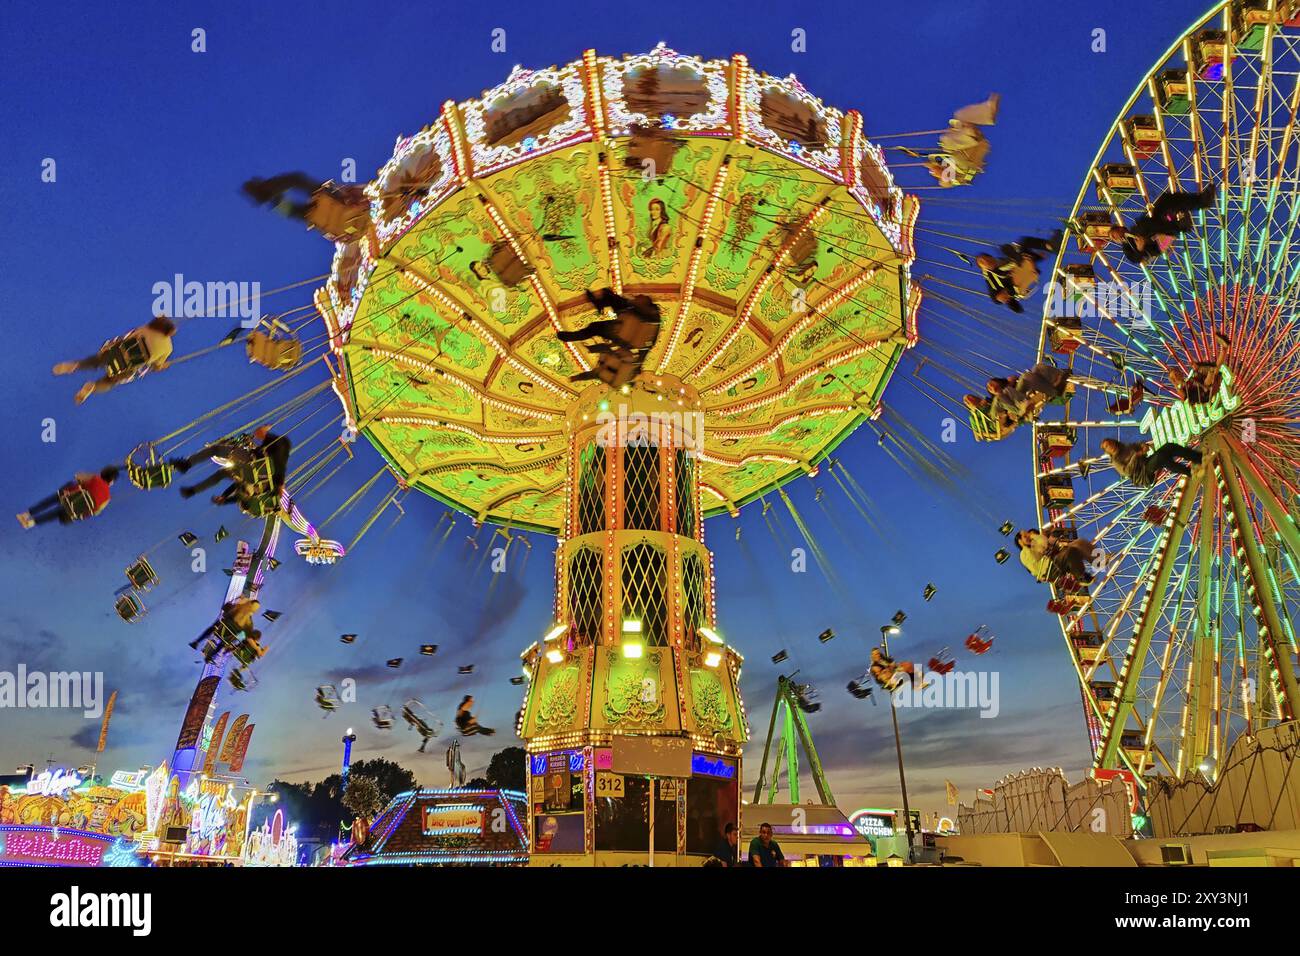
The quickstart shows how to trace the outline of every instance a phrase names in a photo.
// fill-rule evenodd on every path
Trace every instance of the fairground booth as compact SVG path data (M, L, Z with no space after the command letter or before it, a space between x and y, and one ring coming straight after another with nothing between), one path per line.
M523 793L505 790L439 789L420 788L396 796L370 826L368 833L344 852L339 864L347 866L478 865L522 865L528 863L527 808Z

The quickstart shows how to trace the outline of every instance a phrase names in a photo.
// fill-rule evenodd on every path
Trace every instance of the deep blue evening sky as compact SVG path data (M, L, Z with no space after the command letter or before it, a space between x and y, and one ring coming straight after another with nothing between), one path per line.
M444 99L464 100L503 80L515 63L538 67L574 60L588 46L612 55L666 45L711 58L744 51L759 71L797 76L828 103L862 111L867 135L937 128L954 108L1000 90L1003 104L988 172L973 188L943 194L924 188L921 224L977 222L977 200L1024 211L1006 230L1042 231L1067 212L1095 149L1136 82L1204 8L1203 0L1020 5L983 0L764 5L722 2L398 4L366 3L8 4L0 37L4 82L0 89L0 282L4 282L6 467L0 475L0 567L7 592L0 622L0 670L100 670L121 694L102 769L133 768L168 757L198 670L185 644L217 611L234 538L211 546L216 527L247 528L232 510L126 489L95 522L23 532L11 516L82 469L96 468L268 379L234 350L210 355L74 407L77 379L50 376L54 361L82 356L149 316L153 285L179 272L194 280L260 281L265 290L327 272L332 249L318 237L251 206L237 192L243 178L301 168L327 178L350 156L366 179L390 156L394 140L432 121ZM1046 594L1014 561L999 567L990 557L1005 541L965 500L980 495L998 517L1033 523L1028 434L977 448L966 433L950 450L975 476L962 500L908 479L864 430L841 447L841 459L892 521L892 544L879 541L824 475L826 514L806 481L790 489L852 595L846 600L817 573L791 574L788 553L753 507L742 516L743 550L727 517L705 529L716 556L720 627L747 658L743 687L755 736L747 766L751 788L778 669L767 660L780 647L820 687L826 707L810 723L840 807L898 805L888 709L849 698L843 684L861 672L879 625L901 606L910 616L896 655L924 658L986 622L999 640L979 665L1000 672L1001 714L989 720L968 711L901 712L914 808L940 810L944 778L969 792L1026 765L1063 766L1076 777L1088 759L1079 695ZM309 568L289 553L264 590L264 604L285 614L265 631L273 646L254 694L238 699L258 726L246 771L252 780L319 779L337 766L343 729L358 728L357 756L384 755L414 768L426 784L445 783L441 746L421 757L414 734L373 730L368 708L418 694L449 720L461 693L475 692L482 721L504 731L463 745L471 775L512 738L519 653L550 620L552 542L537 535L525 573L513 570L496 583L465 543L466 521L436 553L429 537L443 506L414 495L395 529L385 519L335 568ZM71 766L90 760L99 724L67 711L0 712L0 768L52 757ZM110 609L127 562L161 541L153 556L163 579L146 620L128 627ZM378 454L359 443L359 457L304 508L319 521L378 468ZM894 381L885 401L936 441L941 412L903 381ZM311 703L315 685L353 676L361 701L326 720ZM215 343L230 324L216 319L182 326L178 355ZM186 528L209 539L210 570L197 576L175 535ZM921 333L960 350L964 342L921 311ZM207 53L190 52L192 28L207 30ZM490 52L491 30L505 28L508 52ZM1032 365L1030 350L1006 351L1008 366ZM791 52L791 29L807 31L807 53ZM903 186L926 185L918 169L898 170ZM1093 28L1107 30L1107 52L1091 52ZM346 540L358 528L363 508L336 529ZM44 418L56 419L57 442L40 441ZM57 161L57 182L41 182L43 159ZM940 589L929 605L919 599L927 580ZM435 659L418 657L424 642L442 645ZM455 664L476 663L473 678L456 677ZM829 626L839 637L823 647L815 636ZM408 658L400 673L382 667L393 656ZM343 631L362 635L351 648L337 642Z

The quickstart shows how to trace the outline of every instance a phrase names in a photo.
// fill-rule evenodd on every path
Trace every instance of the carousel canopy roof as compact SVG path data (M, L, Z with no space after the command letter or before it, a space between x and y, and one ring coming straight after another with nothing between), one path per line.
M902 350L914 342L919 291L909 277L916 203L895 186L880 149L863 138L861 116L827 107L797 81L754 72L743 57L707 62L662 48L618 60L588 52L572 64L535 71L516 69L506 82L473 101L445 104L437 120L416 135L398 140L393 157L368 186L373 229L366 237L337 245L332 277L316 296L338 365L336 387L352 422L376 445L403 481L488 521L553 532L562 526L566 414L581 389L567 380L593 363L583 346L559 342L555 334L596 318L584 292L609 285L626 296L647 294L659 305L664 323L641 379L671 375L698 390L699 408L666 409L703 413L705 432L701 477L706 515L733 509L809 470L873 412Z

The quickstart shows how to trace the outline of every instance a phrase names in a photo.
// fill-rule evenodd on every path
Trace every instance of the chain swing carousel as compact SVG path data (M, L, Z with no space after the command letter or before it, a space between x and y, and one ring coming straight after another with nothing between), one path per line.
M881 395L904 350L914 343L919 292L909 276L916 204L895 186L880 149L863 138L861 116L828 108L798 83L754 72L743 56L709 62L660 48L618 61L589 51L572 64L514 74L478 100L445 104L432 125L398 142L392 159L369 186L371 228L336 245L333 274L315 300L329 333L333 380L350 428L369 438L401 481L482 522L557 536L555 616L521 658L529 685L517 728L529 751L530 842L538 864L698 863L718 848L725 823L738 821L741 748L748 734L738 683L742 658L719 633L704 518L730 513L818 467L841 441L878 411ZM605 288L629 299L647 296L661 316L660 332L635 356L556 337L598 318L587 293Z

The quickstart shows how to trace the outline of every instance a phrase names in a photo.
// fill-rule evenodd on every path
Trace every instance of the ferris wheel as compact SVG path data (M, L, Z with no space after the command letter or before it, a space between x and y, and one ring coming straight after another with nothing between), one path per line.
M1295 317L1300 289L1300 141L1300 2L1293 0L1233 1L1214 8L1173 45L1139 84L1106 134L1070 213L1073 238L1059 252L1042 322L1040 357L1070 368L1077 385L1065 404L1034 425L1033 467L1040 524L1094 543L1089 580L1055 588L1054 602L1079 680L1097 769L1129 768L1137 777L1215 775L1236 736L1299 716L1295 633L1300 607L1300 533L1296 526L1300 425L1300 332ZM1206 207L1183 216L1189 230L1145 264L1134 264L1111 236L1111 226L1131 224L1165 194L1196 194ZM1101 443L1107 439L1189 446L1203 455L1203 465L1163 472L1146 488L1118 475Z

